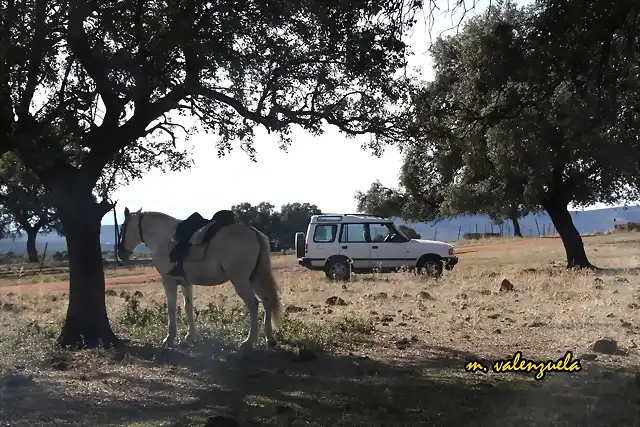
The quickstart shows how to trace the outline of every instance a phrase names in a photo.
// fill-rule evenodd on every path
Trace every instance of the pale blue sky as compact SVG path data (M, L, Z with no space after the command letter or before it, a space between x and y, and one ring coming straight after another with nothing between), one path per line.
M360 147L369 136L347 139L331 126L322 136L315 137L297 128L293 134L293 143L286 152L279 149L277 137L266 133L263 128L258 128L255 148L257 152L257 163L253 163L245 153L238 148L222 158L218 158L212 136L201 134L194 135L186 144L195 146L193 157L195 163L190 170L166 173L152 171L143 178L117 191L113 199L118 201L118 223L122 222L124 208L160 211L183 219L196 210L207 218L220 209L229 209L232 205L244 202L255 204L264 201L272 203L278 210L282 204L293 202L307 202L315 204L325 212L355 212L354 192L365 189L376 179L388 186L397 186L401 155L394 147L388 147L380 159ZM422 68L421 79L430 79L432 74L431 61L427 51L429 43L429 33L425 25L420 22L409 41L415 54L410 60L410 66ZM452 18L449 16L435 20L433 35L452 26ZM109 214L103 218L103 224L113 224L113 216Z

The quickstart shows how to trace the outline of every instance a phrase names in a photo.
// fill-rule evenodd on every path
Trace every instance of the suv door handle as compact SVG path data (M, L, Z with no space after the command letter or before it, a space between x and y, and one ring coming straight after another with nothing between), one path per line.
M340 247L343 249L347 249L349 247L346 245Z
M379 246L376 245L372 246L372 249L378 249L378 247Z

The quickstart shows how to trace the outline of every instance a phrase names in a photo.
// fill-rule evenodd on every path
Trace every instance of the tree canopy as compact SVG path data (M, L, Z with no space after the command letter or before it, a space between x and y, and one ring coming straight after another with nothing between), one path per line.
M438 39L432 48L436 78L421 88L414 99L414 136L419 135L407 148L407 159L402 170L402 182L409 195L423 202L418 214L435 216L485 207L498 207L507 201L516 200L520 209L546 209L564 242L569 266L590 266L581 239L568 214L568 205L585 206L598 202L611 204L638 197L640 178L640 160L638 96L640 50L628 50L630 41L622 27L617 27L609 40L588 37L577 42L574 37L585 37L574 28L582 28L582 15L594 12L590 9L579 13L571 8L560 10L543 3L519 8L510 2L501 2L469 21L458 35ZM565 20L563 30L554 26L561 13ZM559 36L550 33L551 26L559 31ZM572 9L576 16L566 15Z
M395 216L402 216L404 207L409 202L405 196L398 190L386 187L378 179L370 185L367 192L357 191L354 197L356 198L358 212L389 218Z

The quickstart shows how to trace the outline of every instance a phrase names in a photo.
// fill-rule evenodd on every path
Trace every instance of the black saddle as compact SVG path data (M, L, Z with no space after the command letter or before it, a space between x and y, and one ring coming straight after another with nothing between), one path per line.
M214 223L206 232L203 238L203 245L211 240L217 233L221 229L236 222L235 214L229 210L220 210L214 214L212 218L208 220L203 217L196 211L177 225L174 237L176 244L169 254L170 261L176 263L175 267L168 273L172 275L185 277L182 263L188 254L191 244L189 240L198 230L212 222Z

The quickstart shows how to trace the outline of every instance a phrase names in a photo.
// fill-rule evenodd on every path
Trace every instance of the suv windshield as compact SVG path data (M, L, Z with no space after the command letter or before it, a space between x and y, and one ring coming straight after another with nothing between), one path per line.
M370 237L372 242L399 242L411 240L403 234L393 223L388 223L373 223L369 224Z
M390 223L389 226L390 229L394 232L398 234L408 240L412 240L404 234L394 223Z

